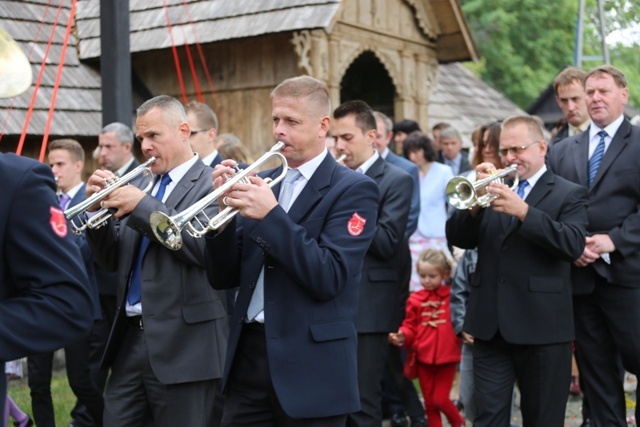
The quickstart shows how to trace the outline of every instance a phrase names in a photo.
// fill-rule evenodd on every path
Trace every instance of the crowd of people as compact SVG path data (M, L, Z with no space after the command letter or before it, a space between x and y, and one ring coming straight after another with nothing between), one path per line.
M274 141L281 141L285 164L226 186L227 179L254 161L234 134L219 134L216 113L203 102L182 103L166 94L147 100L137 110L134 130L119 122L103 127L94 153L99 166L84 183L84 148L74 139L58 139L49 144L49 169L34 161L0 153L0 174L9 190L8 202L0 209L3 283L1 291L0 361L27 359L33 420L6 396L4 424L11 414L17 426L55 427L51 385L53 351L64 347L69 384L78 401L71 414L73 426L330 426L379 427L387 417L393 427L440 427L443 414L451 426L509 427L517 386L524 426L563 427L569 391L583 393L583 426L626 426L624 373L640 374L640 344L634 326L640 324L640 270L640 129L623 117L629 90L623 73L610 65L586 72L569 67L556 77L554 88L564 119L549 141L540 119L522 114L479 126L473 133L471 150L464 149L459 129L439 122L426 133L413 119L393 120L358 99L332 108L326 84L307 75L284 80L271 93ZM212 218L225 208L236 212L201 238L180 227L180 246L168 247L152 214L173 218L214 192L216 198L196 216ZM513 166L516 175L474 189L469 209L456 209L449 204L451 178L462 175L472 184ZM148 175L132 153L136 139L148 164ZM449 399L457 371L459 375L459 400ZM64 215L79 204L87 205L75 218ZM126 175L129 185L116 185Z

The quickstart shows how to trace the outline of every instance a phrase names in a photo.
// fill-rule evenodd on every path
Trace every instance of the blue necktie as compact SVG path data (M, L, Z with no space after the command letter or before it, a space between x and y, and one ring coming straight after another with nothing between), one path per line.
M517 190L517 195L522 199L524 199L524 191L528 184L528 181L526 180L522 180L524 181L519 182Z
M278 202L283 209L288 212L292 203L292 198L295 181L300 177L301 173L296 169L289 169L284 179L280 193ZM247 316L249 320L253 320L263 309L264 305L264 268L263 266L259 276L247 310Z
M131 273L129 290L127 298L129 305L133 305L141 301L141 270L142 260L150 242L146 237L143 237L141 241L135 263ZM170 175L166 174L162 176L158 190L155 196L158 200L162 200L167 186L171 181Z
M606 131L601 131L596 134L601 137L600 138L599 142L588 163L588 182L589 188L595 179L596 175L604 154L605 144L605 139L607 135Z

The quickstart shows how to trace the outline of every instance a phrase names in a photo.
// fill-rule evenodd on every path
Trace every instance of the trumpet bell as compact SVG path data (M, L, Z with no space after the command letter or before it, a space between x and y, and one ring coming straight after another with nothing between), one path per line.
M28 89L32 82L32 68L28 59L19 46L4 30L0 28L0 98L11 98L19 95Z
M153 231L157 238L168 248L175 251L179 250L182 246L182 242L181 231L171 217L162 212L154 211L150 217L150 224Z
M451 179L446 186L446 196L450 205L457 209L469 209L476 203L476 191L471 181L466 178L458 176Z

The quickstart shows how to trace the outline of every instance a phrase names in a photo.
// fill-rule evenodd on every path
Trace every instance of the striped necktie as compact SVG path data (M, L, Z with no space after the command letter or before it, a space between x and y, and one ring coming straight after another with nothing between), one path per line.
M588 184L590 188L595 179L599 167L601 162L604 155L605 145L605 140L608 134L604 131L601 131L596 134L601 137L600 138L599 142L588 163Z

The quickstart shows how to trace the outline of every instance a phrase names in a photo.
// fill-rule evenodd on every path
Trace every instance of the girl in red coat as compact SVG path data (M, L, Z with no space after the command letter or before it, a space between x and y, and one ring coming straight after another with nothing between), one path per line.
M465 422L458 410L449 397L461 351L461 344L453 330L450 314L450 287L446 285L446 280L450 277L451 263L442 251L429 248L420 254L416 267L423 290L415 292L407 299L405 318L398 332L389 334L389 341L394 345L407 347L408 353L405 375L418 378L424 399L429 427L442 427L440 412L444 413L452 427L464 426Z

